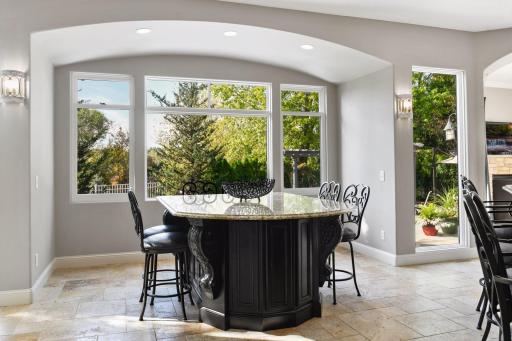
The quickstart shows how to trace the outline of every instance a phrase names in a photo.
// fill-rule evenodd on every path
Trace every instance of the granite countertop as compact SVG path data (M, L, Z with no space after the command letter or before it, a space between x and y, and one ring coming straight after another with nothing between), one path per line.
M267 220L300 219L333 216L340 215L351 211L342 204L338 202L282 192L274 192L262 197L259 203L257 199L240 202L240 199L234 198L226 194L161 196L157 197L158 201L175 216L200 219L239 220Z

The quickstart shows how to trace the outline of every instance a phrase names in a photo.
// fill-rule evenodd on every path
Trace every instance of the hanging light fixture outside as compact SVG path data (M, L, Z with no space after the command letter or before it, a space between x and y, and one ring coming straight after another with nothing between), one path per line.
M451 118L456 113L453 113L449 115L447 122L443 130L444 130L445 134L445 140L448 141L455 140L455 130L452 123Z

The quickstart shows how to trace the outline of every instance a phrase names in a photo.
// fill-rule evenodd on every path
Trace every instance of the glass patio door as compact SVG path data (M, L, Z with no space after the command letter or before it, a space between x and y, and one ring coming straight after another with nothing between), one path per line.
M412 68L413 131L415 174L415 239L417 248L440 248L457 246L465 243L463 237L465 233L460 217L460 193L459 174L465 174L464 156L465 152L465 109L463 71L426 68Z

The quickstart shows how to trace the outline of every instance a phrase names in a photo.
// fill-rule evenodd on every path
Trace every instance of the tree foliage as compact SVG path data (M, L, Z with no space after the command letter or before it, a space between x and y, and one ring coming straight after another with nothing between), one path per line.
M86 194L91 193L95 184L108 185L120 183L124 184L128 183L129 173L129 153L128 149L129 143L129 137L127 132L120 128L111 134L112 122L100 111L91 109L79 108L77 114L77 193L82 194Z
M412 79L413 117L413 137L415 143L422 143L423 147L416 149L416 195L417 201L424 201L429 191L434 191L433 176L433 167L435 167L436 175L436 190L444 188L448 189L457 186L457 165L451 164L441 164L440 162L456 155L456 141L446 141L444 129L450 115L456 112L457 99L456 94L456 76L452 75L418 72L413 72ZM456 120L452 116L452 123L456 129Z

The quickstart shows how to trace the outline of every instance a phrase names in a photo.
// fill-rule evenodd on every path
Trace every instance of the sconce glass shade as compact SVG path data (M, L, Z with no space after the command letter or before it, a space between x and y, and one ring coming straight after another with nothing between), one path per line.
M10 70L2 70L0 73L0 101L6 102L13 101L22 101L25 97L25 73L20 71Z
M397 118L402 119L411 119L413 114L412 109L412 96L409 94L403 94L401 95L397 95L396 98L396 106Z

